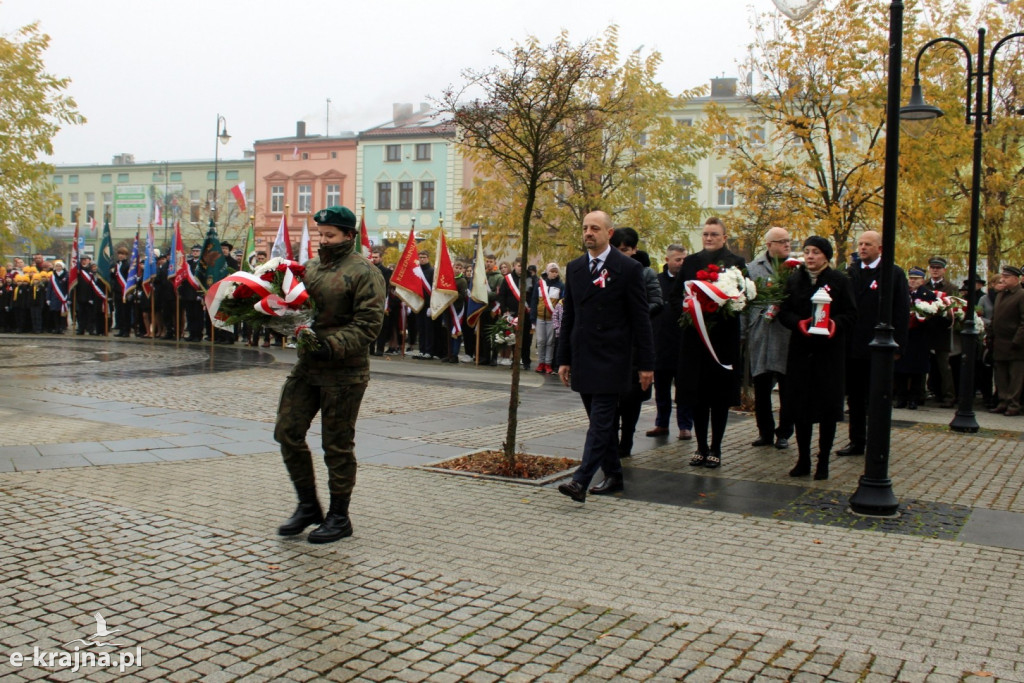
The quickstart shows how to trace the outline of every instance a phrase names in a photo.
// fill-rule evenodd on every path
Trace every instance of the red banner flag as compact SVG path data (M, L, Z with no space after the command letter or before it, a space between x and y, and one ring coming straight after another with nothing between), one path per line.
M408 241L401 257L397 263L391 278L391 282L395 287L395 293L412 309L416 312L420 311L424 304L424 283L417 271L419 270L418 251L416 246L414 230L410 230Z
M245 196L246 192L245 182L243 181L230 189L231 192L235 199L241 213L244 214L246 211L246 200Z
M458 295L454 271L447 245L444 230L441 228L438 245L437 258L434 271L434 279L430 297L431 318L436 319L457 299Z

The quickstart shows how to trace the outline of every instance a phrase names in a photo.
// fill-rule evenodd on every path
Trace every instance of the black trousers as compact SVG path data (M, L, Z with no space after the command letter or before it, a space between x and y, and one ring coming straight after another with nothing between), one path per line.
M794 424L784 399L786 378L784 374L773 372L767 372L753 377L753 383L755 395L755 415L758 431L761 438L769 441L774 438L789 439L794 433ZM777 382L779 386L780 404L778 427L776 427L772 405L772 390Z
M868 403L871 371L870 364L870 358L848 358L846 360L846 384L847 402L849 409L849 427L848 431L850 443L859 446L864 446L866 438L867 407Z
M573 475L573 479L586 489L597 471L601 469L605 475L621 475L622 469L617 447L616 416L619 394L580 394L589 418L589 425L581 464Z

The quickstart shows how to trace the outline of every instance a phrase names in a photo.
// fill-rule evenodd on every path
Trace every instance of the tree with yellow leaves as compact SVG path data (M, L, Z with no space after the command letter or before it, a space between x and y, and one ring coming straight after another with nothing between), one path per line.
M50 40L34 23L21 28L12 35L0 36L0 139L4 140L0 153L0 196L0 249L7 249L20 238L39 239L46 228L58 226L60 222L56 210L59 205L50 178L53 172L53 166L37 159L41 156L52 154L52 140L63 124L78 124L84 122L73 99L63 94L71 80L59 78L46 72L43 57Z

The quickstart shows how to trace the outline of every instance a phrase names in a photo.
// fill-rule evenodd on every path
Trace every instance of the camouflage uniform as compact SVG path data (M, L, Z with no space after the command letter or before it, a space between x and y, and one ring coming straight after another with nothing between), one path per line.
M320 247L318 257L307 262L303 280L316 306L317 314L313 328L319 339L331 347L331 360L316 360L300 349L299 359L283 385L274 437L281 445L282 455L293 484L298 490L312 488L315 484L312 456L305 437L315 413L321 411L324 458L329 474L328 487L332 495L350 496L355 483L357 465L354 454L355 425L361 401L369 379L369 344L376 339L383 322L386 285L378 269L365 258L353 252L355 242L348 240L340 244Z

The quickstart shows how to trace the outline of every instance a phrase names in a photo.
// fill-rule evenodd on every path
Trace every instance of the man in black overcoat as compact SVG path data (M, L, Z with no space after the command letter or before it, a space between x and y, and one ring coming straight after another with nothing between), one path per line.
M570 482L559 485L558 491L578 502L584 502L590 481L600 467L605 474L604 481L590 490L595 496L623 490L622 470L618 452L615 414L620 394L630 391L632 366L626 361L634 349L641 387L645 392L653 381L655 356L642 265L610 246L613 227L610 217L602 211L594 211L583 219L583 241L588 253L568 263L558 357L558 374L564 385L579 393L590 420L581 464Z
M874 338L879 319L882 240L880 233L873 231L864 231L858 239L857 248L860 263L852 266L847 271L856 304L857 316L854 326L848 337L848 346L846 364L846 389L849 412L849 446L835 451L838 456L864 455L866 442L867 412L870 385L872 352L869 345ZM893 264L892 321L895 341L901 350L905 347L909 316L910 299L908 281L902 268Z

